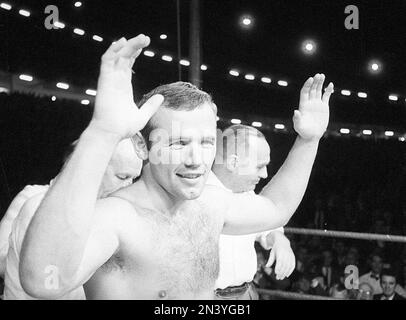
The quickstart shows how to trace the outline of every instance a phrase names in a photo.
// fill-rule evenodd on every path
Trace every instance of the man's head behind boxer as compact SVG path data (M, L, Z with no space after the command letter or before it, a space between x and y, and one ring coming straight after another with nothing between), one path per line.
M222 177L221 181L224 181L226 186L234 192L244 192L254 190L260 179L266 179L268 175L267 172L267 166L270 161L270 147L266 140L264 135L260 131L253 127L244 125L232 125L222 132L218 131L217 142L217 150L216 161L212 169L217 175Z
M142 168L142 161L138 156L130 139L124 139L118 144L114 153L113 154L107 167L100 186L98 194L98 198L104 198L110 195L116 191L131 184L135 178L136 178L140 175ZM64 156L64 166L66 165L76 147L78 140L75 140L68 148Z
M201 194L214 159L216 150L216 120L217 108L209 94L189 83L177 82L157 87L142 98L139 104L140 107L148 99L155 94L160 94L164 96L164 101L161 107L151 119L142 132L145 141L136 138L136 149L142 152L142 157L147 160L150 172L155 181L169 194L176 199L194 199Z

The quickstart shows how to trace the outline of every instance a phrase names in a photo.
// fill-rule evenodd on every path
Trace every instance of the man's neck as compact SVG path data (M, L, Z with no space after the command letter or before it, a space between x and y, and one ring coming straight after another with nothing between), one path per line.
M148 164L143 167L142 175L140 178L140 182L143 183L148 193L150 206L155 210L157 210L163 213L169 213L170 211L169 209L174 207L184 200L175 199L175 197L170 194L160 185L157 182L152 175L149 164Z

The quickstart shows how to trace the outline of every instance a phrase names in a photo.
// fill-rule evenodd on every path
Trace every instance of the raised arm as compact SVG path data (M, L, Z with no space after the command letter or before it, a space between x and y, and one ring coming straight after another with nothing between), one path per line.
M333 89L333 83L329 84L322 96L323 85L325 77L323 74L316 74L314 78L309 78L305 83L301 91L300 97L299 110L295 110L293 120L298 136L286 160L277 173L261 192L260 196L248 195L243 196L234 194L228 196L231 200L226 211L224 232L234 234L264 231L277 228L286 224L294 213L301 201L305 192L316 155L320 138L322 137L327 127L329 118L329 99Z
M47 186L34 185L36 186L27 186L21 191L17 195L10 204L0 223L0 277L4 278L4 274L6 267L6 260L9 247L9 238L12 228L13 224L20 212L26 201L32 197L40 193L45 193L49 187Z
M23 287L28 293L35 296L52 298L63 293L71 284L76 282L86 256L84 256L95 220L95 210L97 194L106 168L117 145L121 140L130 137L142 129L161 104L163 96L154 96L139 110L134 102L131 80L133 64L143 48L149 45L150 39L144 35L128 40L123 38L111 45L102 58L94 114L89 125L81 136L76 148L69 161L50 189L33 217L23 242L20 265L20 274ZM48 290L44 285L47 275L46 270L57 270L61 290Z

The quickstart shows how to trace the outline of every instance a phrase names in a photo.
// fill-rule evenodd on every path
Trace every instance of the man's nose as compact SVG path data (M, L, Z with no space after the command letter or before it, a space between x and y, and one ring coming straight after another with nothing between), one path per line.
M268 177L267 168L265 167L261 169L259 173L259 177L263 179L266 179Z
M185 165L189 167L200 166L202 163L202 151L198 144L196 143L192 143L187 147L186 152Z

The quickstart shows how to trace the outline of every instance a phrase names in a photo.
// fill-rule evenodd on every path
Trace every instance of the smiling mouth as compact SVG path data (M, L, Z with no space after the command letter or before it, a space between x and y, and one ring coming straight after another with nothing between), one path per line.
M204 174L190 173L183 173L185 174L176 173L176 175L180 177L185 179L189 179L191 180L196 179L202 176Z

